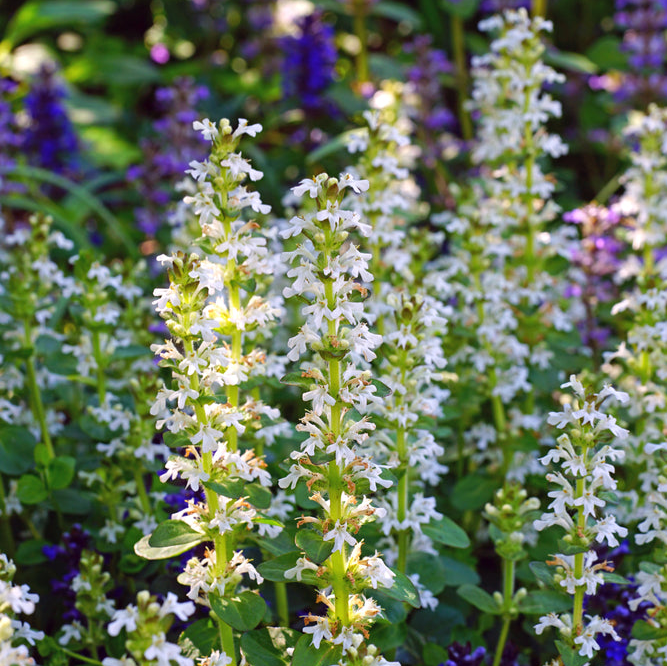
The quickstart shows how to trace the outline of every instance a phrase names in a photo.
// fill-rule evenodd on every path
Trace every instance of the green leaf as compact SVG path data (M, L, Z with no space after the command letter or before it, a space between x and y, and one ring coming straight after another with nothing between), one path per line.
M5 32L5 41L12 47L17 45L39 32L55 28L71 28L78 25L96 23L113 13L116 4L109 0L87 0L83 2L79 0L42 0L24 3L12 18Z
M501 608L497 601L487 592L478 586L470 585L462 585L457 590L458 595L483 612L493 614L500 614Z
M187 551L198 544L199 541L164 547L154 547L150 546L149 541L152 535L146 535L134 544L134 552L140 557L150 560L157 560L168 559L179 555Z
M316 383L314 379L309 377L304 377L302 372L290 372L283 376L279 381L283 384L309 389L313 383Z
M585 52L585 56L596 65L603 70L616 69L624 69L627 65L627 54L621 47L621 39L613 35L606 35L596 40Z
M381 588L382 592L392 599L406 603L415 608L419 608L420 604L419 595L413 583L406 575L395 569L392 569L395 575L393 581L393 585L389 588Z
M111 361L126 359L135 359L144 356L152 356L152 354L148 348L142 345L128 345L126 346L116 348L111 357Z
M569 611L573 605L570 597L551 590L539 590L530 592L517 603L518 609L525 614L534 614L541 615L553 612L559 613Z
M220 495L234 499L238 499L242 497L247 497L250 503L256 508L261 509L265 509L270 507L272 499L271 491L257 483L247 483L240 479L227 479L222 481L208 481L203 483L204 486Z
M310 635L304 635L299 639L295 648L291 666L330 666L339 662L342 657L342 647L339 645L333 645L324 641L322 641L318 650L312 644L312 639Z
M373 627L371 634L371 643L375 645L380 651L385 652L394 649L405 644L407 637L407 626L404 622L397 625L386 622L377 622Z
M549 49L545 53L544 59L547 64L557 68L587 74L594 74L598 71L598 67L590 60L585 55L577 53L561 51L557 51Z
M139 253L137 246L126 232L123 226L98 198L93 195L85 188L64 177L45 169L34 167L17 165L11 170L17 175L55 185L63 189L78 199L87 206L107 225L106 229L112 237L121 242L130 257L136 257Z
M219 637L219 629L210 618L204 618L196 621L189 625L181 637L184 639L189 639L202 655L210 655L213 650L218 646Z
M444 565L439 558L435 558L431 555L423 552L413 552L408 555L407 564L407 569L409 574L415 574L419 575L419 583L423 585L434 594L438 594L443 591L446 585L446 574Z
M166 520L158 525L152 534L149 536L148 545L154 548L164 548L174 546L188 545L188 548L193 546L207 539L206 535L196 531L183 521L177 520Z
M241 638L241 647L250 664L261 664L261 666L289 666L291 658L287 652L288 648L294 647L302 636L299 631L281 627L266 627L261 629L246 632Z
M53 489L63 489L69 486L74 476L76 462L74 458L67 456L63 456L52 459L49 463L47 469L47 477L49 486Z
M283 530L277 537L271 538L262 537L255 533L248 534L247 537L255 541L261 549L276 557L292 552L294 549L294 540Z
M326 143L309 153L306 158L306 164L310 165L318 163L324 158L330 155L346 148L347 144L347 140L350 132L346 132L337 136L332 140Z
M476 11L480 0L441 0L440 3L443 9L450 14L459 18L464 19L470 18Z
M589 660L587 657L579 655L577 651L569 646L561 640L556 640L555 643L561 657L564 666L584 666Z
M423 655L423 659L426 666L438 666L445 663L449 660L449 654L446 649L434 643L428 643L424 646Z
M655 626L644 620L637 620L634 624L631 632L632 638L639 640L658 640L667 638L667 628Z
M296 545L303 550L309 559L316 564L321 564L332 554L334 546L333 540L325 542L321 534L309 529L298 530L295 539Z
M492 500L494 492L497 488L497 481L489 477L478 474L471 474L460 479L455 485L452 492L452 504L458 509L462 511L470 510L475 511L482 509L486 503Z
M382 2L372 5L370 13L373 15L394 20L398 23L407 23L414 29L421 30L423 21L420 13L404 4L387 0L383 0Z
M125 169L141 160L141 152L134 143L127 141L115 128L96 125L80 128L81 139L90 146L91 161L98 167L120 169Z
M238 631L244 632L255 628L263 618L266 611L266 604L263 598L258 594L251 591L245 591L232 598L222 597L215 594L209 594L212 609L219 618Z
M33 452L37 441L28 429L18 426L9 425L0 428L0 472L11 475L19 475L28 471L33 466Z
M392 394L392 390L388 386L382 382L376 379L372 379L371 383L376 389L374 394L376 397L383 398Z
M528 565L538 581L539 581L548 587L554 587L554 568L548 565L544 562L532 562Z
M574 544L564 540L565 539L559 539L557 543L559 552L565 555L575 555L581 553L585 553L589 551L589 544Z
M47 541L41 539L35 540L25 541L19 544L18 548L13 558L16 564L24 566L41 564L47 561L47 557L43 554L43 547L50 545Z
M191 443L189 437L181 432L178 433L166 432L163 435L163 440L164 444L170 448L183 448L189 446Z
M94 496L92 493L79 490L70 487L70 488L59 489L52 492L52 496L54 503L63 513L75 515L86 515L90 513L92 509Z
M64 72L69 81L76 84L80 84L85 82L121 86L135 86L157 82L160 78L159 70L147 59L139 57L130 53L116 53L108 51L96 50L73 60Z
M282 582L291 581L298 582L295 578L289 579L285 577L285 571L293 568L296 564L298 558L302 556L302 552L294 551L264 562L257 567L260 574L266 579L273 582ZM302 573L302 581L314 585L321 583L321 579L317 577L316 572L311 570L304 570Z
M611 572L603 572L603 576L605 583L612 583L622 585L626 585L630 583L630 581L624 577L618 574Z
M445 567L446 585L456 587L463 584L470 584L475 585L479 583L480 578L474 568L466 563L460 561L446 556L441 556L440 559Z
M268 517L258 513L252 520L253 523L259 524L263 524L280 527L284 527L284 524L277 520L273 518Z
M443 516L440 520L430 522L422 527L422 530L426 536L439 543L456 548L466 548L471 544L466 532L447 516Z
M48 492L40 478L33 475L24 475L19 479L17 489L17 497L22 504L30 505L39 503L45 500L48 496Z

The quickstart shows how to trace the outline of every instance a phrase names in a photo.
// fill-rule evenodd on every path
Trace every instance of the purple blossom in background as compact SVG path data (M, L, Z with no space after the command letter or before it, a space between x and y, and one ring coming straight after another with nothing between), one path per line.
M445 666L480 666L482 663L486 654L485 647L478 647L473 651L470 642L464 646L457 642L455 642L448 647L448 652L449 660L445 662Z
M483 0L480 4L480 10L485 13L491 14L496 13L500 13L508 9L517 9L521 8L530 9L531 4L531 0Z
M204 159L208 152L208 145L201 135L192 131L192 123L200 117L196 109L197 103L209 96L206 87L196 85L192 78L182 78L175 81L172 87L157 89L156 100L163 116L153 124L157 137L142 140L140 145L143 153L142 163L128 168L127 179L133 182L141 197L143 205L135 210L137 225L147 235L154 236L165 223L166 209L175 197L174 186L181 179L190 161Z
M334 32L332 27L323 21L321 12L317 11L300 19L297 24L299 34L281 39L281 46L283 50L282 75L283 97L297 103L306 113L319 112L330 112L334 109L332 102L323 96L333 81L337 59L337 53L334 43Z
M255 61L254 65L260 68L265 77L271 77L280 71L280 62L278 41L272 33L275 21L276 0L245 0L243 14L243 18L247 25L248 33L240 43L240 54L246 61Z
M565 222L578 225L580 229L580 242L578 248L573 251L571 261L576 270L577 281L568 288L566 295L580 299L585 309L585 318L577 324L582 336L582 342L596 351L602 347L611 333L609 328L601 325L594 314L599 310L599 304L614 301L618 295L613 278L621 263L621 255L626 246L613 235L617 227L622 224L623 218L614 207L610 208L593 204L589 204L581 208L565 213L563 217Z
M591 77L589 83L593 89L604 89L612 93L616 101L631 106L638 103L646 105L650 102L667 98L667 74L665 70L665 63L667 59L667 41L665 37L667 26L667 0L616 0L615 22L620 29L624 30L622 48L628 55L628 72L601 75Z
M409 93L415 97L411 114L420 134L420 142L423 147L425 164L432 169L442 156L443 147L442 142L448 139L442 132L456 130L457 120L455 115L446 105L441 75L453 73L454 68L443 51L432 47L432 37L428 35L419 35L405 47L406 52L415 54L414 64L406 72Z
M65 609L63 615L63 619L68 622L83 619L80 612L75 608L76 593L71 586L71 582L79 573L79 569L82 552L90 547L91 538L89 533L82 529L81 525L75 524L68 533L63 534L62 541L63 545L54 545L44 546L42 550L46 557L55 564L65 566L66 570L65 574L60 577L51 580L51 587L56 596L61 598Z
M6 174L10 173L15 163L15 156L22 143L22 139L15 115L12 109L11 99L19 85L11 79L7 78L0 78L0 195L18 191L18 186L8 180Z
M73 175L79 167L79 142L63 102L66 96L66 91L56 78L56 67L51 63L44 63L31 83L30 89L24 101L29 121L23 136L22 148L31 164L62 174Z

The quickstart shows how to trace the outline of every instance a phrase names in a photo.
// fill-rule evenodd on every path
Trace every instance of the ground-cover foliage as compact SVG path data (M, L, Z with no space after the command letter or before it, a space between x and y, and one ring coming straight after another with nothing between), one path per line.
M331 0L12 0L0 13L0 665L187 666L660 666L667 662L667 120L665 76L667 5L657 0L574 2Z

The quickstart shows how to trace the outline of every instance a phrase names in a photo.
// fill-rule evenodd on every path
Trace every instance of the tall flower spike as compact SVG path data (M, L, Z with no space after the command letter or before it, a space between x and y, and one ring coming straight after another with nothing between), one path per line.
M573 615L551 613L540 618L535 630L539 636L547 627L556 627L560 632L562 641L581 656L591 658L599 647L595 639L597 634L609 634L614 640L619 640L612 623L597 616L583 615L584 596L596 594L599 585L603 583L603 571L613 571L613 566L606 561L598 562L597 554L590 549L594 542L614 547L619 545L618 537L627 537L627 529L617 524L613 513L601 514L607 502L601 496L602 492L615 490L618 484L612 475L616 468L609 461L623 460L624 452L611 446L607 441L626 438L629 432L617 424L615 418L601 411L602 403L610 396L622 403L628 401L628 395L607 385L597 394L591 393L575 375L561 388L571 388L575 400L563 404L563 411L550 413L548 423L565 432L558 437L556 445L541 460L542 464L560 463L560 472L547 474L547 480L557 487L547 494L552 500L548 507L552 511L543 515L533 523L537 531L556 525L566 532L559 545L571 554L556 554L547 563L555 568L553 583L574 598Z
M304 555L286 575L297 578L317 569L317 577L309 579L320 587L319 600L328 609L324 615L307 614L304 633L312 634L312 644L318 650L323 641L335 646L342 664L388 664L366 640L368 628L382 611L372 599L362 594L367 588L392 587L394 575L378 555L364 556L357 534L362 524L382 513L365 494L360 500L356 495L392 485L381 477L382 470L358 449L375 426L366 416L357 421L348 414L354 408L364 413L369 403L378 402L377 388L372 381L371 372L358 369L351 359L356 355L371 360L381 337L370 333L364 321L364 308L357 295L365 296L367 290L354 279L359 273L367 271L366 257L355 245L346 243L351 231L367 236L371 230L358 214L341 206L347 187L357 193L368 190L368 182L343 173L337 180L324 173L306 180L293 189L294 194L314 200L316 210L293 217L284 237L297 237L299 243L294 251L284 254L294 264L287 275L295 280L284 292L286 297L298 296L308 302L301 310L307 321L289 342L291 359L296 361L310 350L316 353L313 362L302 366L302 371L285 379L306 388L302 398L313 404L296 429L309 434L299 450L291 454L293 461L288 475L279 481L282 487L292 487L304 482L321 509L319 517L304 517L302 523L313 525L312 538L330 547L330 555L320 567Z
M192 123L212 144L210 158L203 162L192 161L188 172L198 183L197 193L187 199L198 215L201 234L188 257L182 253L157 258L169 267L170 285L156 290L154 304L170 331L173 338L152 348L172 374L172 385L161 388L150 412L158 417L158 427L170 431L164 438L173 446L185 447L185 454L170 457L161 481L182 478L193 491L204 490L205 502L191 501L137 545L138 554L157 559L165 556L160 549L169 544L174 530L190 536L189 547L201 542L213 542L203 558L191 557L178 581L189 587L188 598L214 609L220 625L221 646L236 666L232 628L222 620L221 603L251 605L262 619L264 603L258 595L248 590L236 596L244 575L259 584L263 580L251 562L237 547L243 535L261 519L254 505L261 502L271 481L265 464L251 448L240 449L240 443L253 444L253 434L262 427L262 419L275 419L279 414L254 395L242 395L242 387L264 362L265 355L260 348L245 349L246 334L270 323L280 311L261 296L261 277L270 273L272 265L264 237L256 233L257 222L242 218L248 211L269 212L257 193L249 191L244 182L262 177L236 149L243 134L256 135L262 128L241 118L235 130L226 119L217 124L206 119Z

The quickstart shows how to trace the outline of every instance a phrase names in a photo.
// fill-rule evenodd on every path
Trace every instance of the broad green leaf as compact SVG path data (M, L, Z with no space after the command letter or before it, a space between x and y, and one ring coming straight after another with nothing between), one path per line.
M555 643L561 657L564 666L583 666L589 661L587 657L579 655L578 651L572 648L564 642L560 640L556 640Z
M597 65L584 55L578 53L550 50L545 51L544 61L548 64L557 68L585 74L595 74L598 70Z
M36 444L36 440L30 431L26 428L18 426L8 425L0 428L0 472L10 475L18 475L26 472L33 466L33 452Z
M295 540L297 546L303 550L311 561L317 564L321 564L332 554L334 546L333 540L328 541L324 541L322 535L310 529L302 529L297 532Z
M632 638L639 640L657 640L667 638L667 628L663 627L655 626L644 620L637 620L634 624L631 632Z
M24 3L13 16L5 32L5 41L12 47L17 45L39 32L55 28L66 28L70 29L75 26L96 23L113 13L116 4L109 0L42 0Z
M428 643L424 646L423 655L423 659L426 666L438 666L445 663L449 660L449 654L447 650L441 646L434 643Z
M539 581L548 587L554 587L554 568L543 562L531 562L529 565L531 570L537 579Z
M154 548L162 548L187 544L191 547L207 539L206 535L196 531L185 522L178 520L166 520L158 525L154 531L149 537L148 545Z
M332 645L323 640L317 650L312 643L312 639L310 635L304 635L298 641L294 651L291 666L331 666L338 663L342 657L342 647L339 645Z
M296 578L286 578L284 574L288 570L293 568L296 564L298 558L302 556L302 552L294 551L264 562L257 567L258 571L265 579L275 582L282 582L291 581L298 582ZM322 582L317 576L315 571L306 569L302 573L302 581L310 584L317 585Z
M559 539L557 543L559 552L565 555L574 555L590 551L589 544L573 544L563 539Z
M40 539L38 540L31 540L20 543L16 552L13 557L16 564L24 566L41 564L47 561L47 558L43 551L44 546L50 545L47 541Z
M387 622L378 622L373 625L371 636L371 642L383 652L389 651L405 644L407 637L407 626L404 622L397 625Z
M420 604L419 595L414 585L406 575L395 569L392 569L395 575L393 581L393 585L389 588L381 587L381 591L392 599L406 603L415 608L419 608Z
M534 614L541 615L553 612L559 613L569 611L572 606L572 601L570 597L551 590L538 590L530 592L517 603L520 612L527 614Z
M466 532L447 516L443 516L440 520L430 522L422 527L422 530L426 536L439 543L456 548L466 548L471 544Z
M279 381L283 384L305 388L309 389L312 384L315 383L315 380L309 377L304 377L302 372L290 372L283 376Z
M209 655L217 647L220 638L219 629L213 621L209 618L204 618L196 621L189 625L182 635L182 639L189 639L195 647L199 650L200 654Z
M250 664L261 664L261 666L289 666L291 658L287 652L288 648L294 647L303 634L295 630L281 627L266 627L261 629L246 632L241 639L241 647Z
M440 4L445 11L454 16L464 19L470 18L476 11L479 4L480 0L440 0Z
M57 489L52 492L52 498L55 505L65 514L80 515L86 515L91 512L93 505L93 501L96 497L92 493L76 489L70 488Z
M292 552L294 549L294 540L283 530L278 536L271 538L262 537L255 532L249 533L246 537L256 542L261 549L276 557Z
M97 167L124 169L141 160L141 153L134 144L122 137L115 128L96 125L81 128L80 133L82 138L91 148L91 158Z
M470 510L475 511L482 509L487 502L491 501L494 493L497 488L497 481L487 476L479 474L471 474L460 479L455 485L452 492L452 504L458 509L462 511Z
M242 497L247 497L249 501L255 508L262 509L269 508L272 500L272 495L270 490L262 486L258 483L248 483L238 479L237 480L209 481L203 483L204 486L220 495L234 499L238 499Z
M480 580L479 576L473 567L468 564L447 556L441 556L440 559L445 568L446 581L446 585L456 587L463 584L469 584L474 585L478 584Z
M417 574L419 577L419 583L424 586L434 594L438 594L443 591L446 585L446 573L445 568L442 562L439 558L435 558L430 554L422 552L413 552L408 555L407 562L407 570L410 575Z
M50 461L47 468L47 477L50 488L55 489L63 489L69 486L74 476L76 462L74 458L67 456L60 456Z
M462 585L457 590L458 595L483 612L493 614L498 614L502 611L500 606L493 596L478 586L470 585Z
M263 618L266 611L266 604L263 598L256 593L249 591L245 591L232 598L222 597L215 594L209 594L212 609L219 618L238 631L244 632L255 628Z
M145 559L152 560L157 560L168 559L179 555L187 551L198 544L201 541L195 541L188 543L164 547L153 547L149 545L150 535L146 535L134 544L134 552L139 556Z
M375 379L371 379L371 383L376 389L374 396L382 398L391 395L392 391L388 386L379 380Z
M39 503L43 501L48 497L48 493L41 479L33 475L28 474L21 477L18 482L17 491L17 497L22 504L30 505Z
M622 585L626 585L630 583L626 578L618 574L611 572L603 572L603 576L605 583L612 583Z
M420 12L419 12L405 4L388 0L383 0L382 2L372 5L370 13L373 15L394 20L399 23L408 23L412 28L421 30L423 21Z

